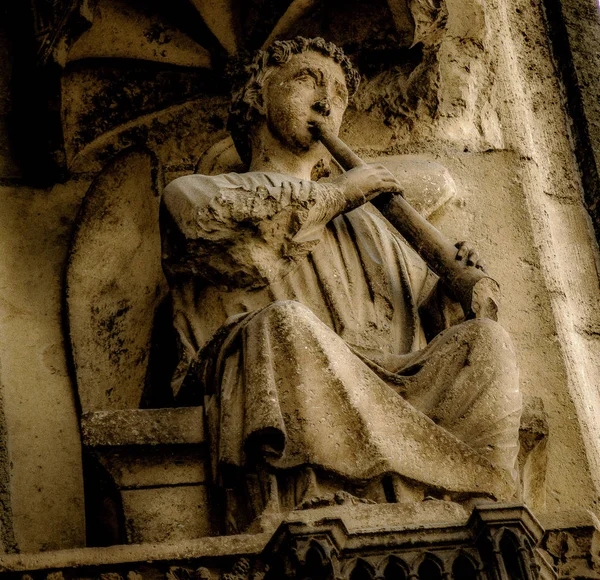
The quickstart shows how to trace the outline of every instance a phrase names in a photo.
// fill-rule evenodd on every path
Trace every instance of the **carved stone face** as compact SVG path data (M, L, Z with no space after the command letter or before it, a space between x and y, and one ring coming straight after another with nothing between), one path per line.
M330 58L315 52L307 52L293 56L284 66L273 68L267 79L263 90L264 110L267 125L271 133L286 147L293 150L307 150L314 141L309 129L310 123L318 122L338 133L348 101L348 94L344 74L340 66Z

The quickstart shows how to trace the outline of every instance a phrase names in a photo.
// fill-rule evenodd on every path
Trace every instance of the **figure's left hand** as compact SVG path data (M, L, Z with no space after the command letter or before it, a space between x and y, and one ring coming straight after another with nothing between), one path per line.
M457 249L456 260L462 261L469 267L475 267L486 273L487 273L485 263L481 260L477 251L468 241L461 241L454 244Z

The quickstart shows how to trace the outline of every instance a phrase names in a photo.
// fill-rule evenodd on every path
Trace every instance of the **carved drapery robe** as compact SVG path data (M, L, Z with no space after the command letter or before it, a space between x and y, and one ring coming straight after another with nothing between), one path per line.
M354 484L366 484L392 474L434 490L509 498L513 490L521 403L515 359L509 337L499 325L490 321L469 321L445 330L427 346L417 310L427 288L427 268L390 225L369 204L331 219L331 209L346 202L333 185L309 182L274 173L246 173L212 177L193 175L177 179L165 189L164 261L173 296L175 323L185 352L173 385L177 392L191 362L202 371L214 477L224 487L239 485L240 476L261 464L276 473L306 466Z

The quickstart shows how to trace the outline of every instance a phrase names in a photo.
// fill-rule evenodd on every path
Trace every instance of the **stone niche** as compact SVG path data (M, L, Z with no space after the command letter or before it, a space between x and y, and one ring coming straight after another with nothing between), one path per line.
M32 0L31 6L7 9L0 40L8 57L0 67L0 150L1 287L0 292L0 389L2 450L0 461L2 572L16 578L192 579L367 578L473 579L598 578L597 521L600 484L600 404L595 387L600 379L597 249L584 204L580 175L569 135L571 120L564 104L541 2L458 0L249 1ZM164 187L178 176L245 171L226 129L231 92L251 54L278 39L323 37L343 48L361 73L361 87L346 112L340 135L364 160L382 163L407 180L406 199L450 239L474 241L502 291L499 321L515 341L524 403L520 425L519 486L508 502L458 504L441 497L424 501L318 507L280 516L253 533L224 535L220 495L214 491L203 400L176 400L169 384L177 363L167 284L160 266L159 206ZM332 180L340 170L324 162L319 173ZM146 297L132 306L131 294ZM406 167L421 167L417 178ZM104 276L109 263L114 278Z

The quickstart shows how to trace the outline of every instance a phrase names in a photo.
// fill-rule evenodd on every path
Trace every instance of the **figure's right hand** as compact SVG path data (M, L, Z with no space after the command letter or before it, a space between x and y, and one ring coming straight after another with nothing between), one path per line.
M349 209L357 207L371 200L381 193L402 193L402 189L399 183L389 170L379 163L374 164L366 164L352 169L346 172L333 181L343 192L347 200Z

